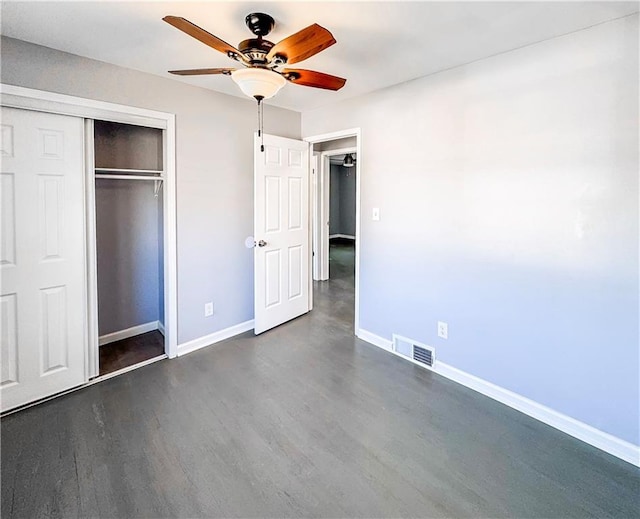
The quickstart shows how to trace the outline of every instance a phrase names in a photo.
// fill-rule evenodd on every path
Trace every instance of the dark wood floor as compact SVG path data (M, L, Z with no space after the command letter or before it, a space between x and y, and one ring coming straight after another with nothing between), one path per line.
M2 517L417 517L636 518L640 508L640 470L479 394L385 352L353 337L353 283L338 273L351 267L341 266L334 280L316 283L313 312L255 338L251 332L174 360L156 363L7 417L2 422Z
M99 374L104 375L141 362L163 355L165 352L163 335L159 331L155 330L149 332L101 346L100 348L99 369Z

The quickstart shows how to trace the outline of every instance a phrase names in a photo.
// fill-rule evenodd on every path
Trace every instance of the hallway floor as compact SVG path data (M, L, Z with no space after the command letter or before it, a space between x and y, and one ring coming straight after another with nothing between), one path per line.
M2 419L2 517L528 517L532 518L637 517L640 506L640 470L479 394L353 337L353 270L346 249L332 249L332 280L314 283L314 311L257 337L250 332L174 360L155 363Z

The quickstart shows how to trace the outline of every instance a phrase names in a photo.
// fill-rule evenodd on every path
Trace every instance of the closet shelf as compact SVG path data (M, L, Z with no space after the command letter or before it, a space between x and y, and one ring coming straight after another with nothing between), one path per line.
M103 179L130 180L155 181L154 195L157 197L161 186L164 180L164 176L160 175L152 175L112 174L101 174L97 173L93 176L97 179ZM107 170L112 172L118 170ZM132 170L126 170L129 171L134 171ZM98 170L96 168L96 173Z
M163 181L165 177L159 176L152 176L146 175L148 176L134 175L124 175L102 174L96 174L94 178L103 179L109 179L132 180L144 180Z
M134 175L137 174L153 174L158 175L164 173L164 170L158 170L136 169L132 169L124 168L126 169L118 168L101 168L97 167L93 169L97 173L121 173Z

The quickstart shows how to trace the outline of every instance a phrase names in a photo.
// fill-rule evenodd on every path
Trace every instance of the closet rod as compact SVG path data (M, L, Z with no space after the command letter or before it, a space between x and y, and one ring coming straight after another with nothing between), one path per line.
M137 174L160 174L164 172L162 169L157 170L153 169L146 169L116 168L108 168L94 167L96 173L104 173L109 172L114 173Z
M164 178L160 176L150 176L128 175L122 175L100 174L95 174L95 178L106 179L110 179L133 180L143 180L162 181Z

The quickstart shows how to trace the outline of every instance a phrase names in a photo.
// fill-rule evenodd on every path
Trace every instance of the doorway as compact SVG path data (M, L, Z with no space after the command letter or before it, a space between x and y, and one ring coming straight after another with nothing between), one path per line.
M353 315L353 328L356 336L359 328L359 295L360 233L360 129L352 129L306 138L312 144L312 157L311 161L313 173L312 194L312 251L314 290L326 298L328 296L332 304L351 307L345 310L346 314Z
M102 376L155 359L165 358L164 323L165 292L164 285L163 240L164 229L162 184L165 176L164 129L95 119L86 123L89 128L93 127L93 139L88 139L86 144L93 147L93 192L95 219L95 227L90 230L96 245L99 364L98 376Z

